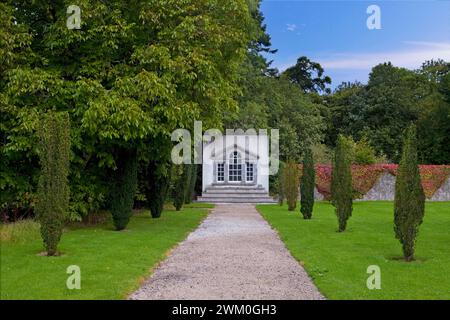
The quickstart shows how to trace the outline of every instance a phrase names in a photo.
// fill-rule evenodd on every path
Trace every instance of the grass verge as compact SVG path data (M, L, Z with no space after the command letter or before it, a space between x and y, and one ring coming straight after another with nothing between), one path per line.
M148 211L133 216L127 230L120 232L113 231L111 222L101 225L89 227L73 227L65 232L59 246L62 256L56 257L39 256L38 253L43 251L42 240L36 237L22 241L2 240L0 248L0 299L124 299L133 291L138 288L143 279L150 275L152 268L157 265L176 244L185 239L189 232L195 229L206 216L210 205L197 206L193 204L188 206L181 212L165 211L160 219L152 219ZM75 264L81 268L81 290L69 290L66 286L67 279L70 275L66 273L67 267Z
M287 207L261 205L257 207L263 216L280 235L293 256L303 265L321 292L329 299L450 299L450 278L447 274L450 270L450 202L427 202L424 222L420 228L416 249L416 261L409 263L403 261L400 243L395 238L393 227L393 202L355 202L353 216L350 218L347 231L343 233L337 233L337 220L332 206L325 202L317 202L315 206L312 220L303 220L299 211L288 212ZM368 278L367 267L375 264L381 268L381 290L368 290L366 283Z

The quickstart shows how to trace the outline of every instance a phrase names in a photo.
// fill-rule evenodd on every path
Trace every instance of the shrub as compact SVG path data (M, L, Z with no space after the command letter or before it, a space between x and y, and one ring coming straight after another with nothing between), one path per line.
M313 154L313 160L315 163L322 164L331 164L332 162L332 152L329 147L328 147L324 144L316 144L312 146L311 150Z
M177 170L175 170L176 175L173 188L173 198L174 202L173 203L176 210L180 211L185 201L187 190L190 185L191 169L191 165L177 165Z
M283 172L283 189L288 205L288 211L294 211L297 205L298 194L299 188L299 169L297 163L291 160L285 165Z
M366 137L365 137L355 144L354 157L354 161L352 161L356 164L365 165L369 165L374 164L377 162L377 158L375 152L375 151L368 142Z
M168 164L163 164L152 162L151 161L147 167L145 187L145 193L148 205L150 209L151 214L153 218L159 218L162 213L169 188L170 184L170 169Z
M300 183L301 201L301 206L300 210L305 220L306 219L311 219L313 210L314 202L315 175L315 171L312 151L308 148L305 154L303 164L303 171Z
M186 204L190 204L194 198L195 196L195 188L197 180L197 175L198 167L196 164L192 164L191 167L191 176L189 182L190 182L189 185L186 196L185 202Z
M394 228L396 236L402 245L403 253L406 261L412 261L414 258L414 249L419 227L422 223L424 215L425 197L420 178L418 164L416 131L415 126L410 126L406 132L403 148L402 158L398 170L395 189L394 216Z
M332 203L335 207L336 214L338 218L339 228L339 232L345 231L348 219L349 219L352 213L352 198L353 194L352 189L351 160L350 156L352 152L348 150L352 147L342 135L339 135L335 151L333 162L332 179L331 183Z
M65 113L48 112L43 118L43 122L37 133L39 137L39 153L41 169L37 193L36 213L41 226L41 234L44 244L48 256L53 256L57 254L57 246L61 238L65 221L68 216L69 202L70 193L69 189L68 178L70 162L70 126L69 115Z
M135 149L118 148L116 155L116 164L117 168L112 175L113 180L111 188L110 201L111 211L115 228L118 231L125 229L129 222L133 209L134 199L137 189L137 153Z
M283 206L285 197L283 186L283 178L284 164L285 163L280 161L280 165L278 173L276 179L276 184L275 186L277 190L278 201L278 205Z

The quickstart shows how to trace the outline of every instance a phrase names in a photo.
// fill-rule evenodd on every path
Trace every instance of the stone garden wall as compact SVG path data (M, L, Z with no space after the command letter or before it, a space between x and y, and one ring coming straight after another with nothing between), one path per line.
M380 177L373 187L365 194L362 196L361 200L369 201L378 200L394 200L395 194L395 188L396 178L394 175L384 172Z
M352 165L352 182L354 191L356 195L356 199L364 201L389 200L394 200L395 194L395 184L398 165L392 164L378 164L374 165ZM422 184L427 200L434 201L450 201L450 165L436 166L438 165L419 165ZM316 183L315 196L316 200L329 200L331 197L331 181L332 169L330 165L316 165Z

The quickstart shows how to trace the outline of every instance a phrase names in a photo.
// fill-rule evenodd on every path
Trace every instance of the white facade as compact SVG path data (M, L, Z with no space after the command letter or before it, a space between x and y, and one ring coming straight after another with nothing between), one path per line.
M260 135L232 134L234 135L217 136L210 142L203 143L203 166L202 175L203 191L212 186L226 185L237 186L262 186L266 192L269 192L269 148L268 137L265 135Z

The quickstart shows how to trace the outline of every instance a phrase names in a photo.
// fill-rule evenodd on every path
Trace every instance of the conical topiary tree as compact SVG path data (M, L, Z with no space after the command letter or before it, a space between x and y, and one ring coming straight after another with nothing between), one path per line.
M300 210L305 220L306 219L311 219L313 210L314 202L315 175L314 161L311 149L308 148L305 153L303 164L303 173L300 182L301 206Z
M188 189L190 185L191 173L192 165L177 165L175 171L176 175L173 187L173 203L176 210L179 211L182 209Z
M110 207L114 225L117 231L124 230L128 224L131 217L137 188L137 169L138 165L136 149L131 149L120 147L116 151L116 169L112 175L113 181L111 184L110 197Z
M348 145L347 140L344 136L339 135L337 141L333 163L332 179L331 183L332 203L335 207L335 211L338 219L339 226L338 230L341 232L345 231L348 220L352 214L353 191L352 188L351 161L351 147Z
M297 164L294 160L289 160L285 166L283 170L283 190L288 206L288 211L293 211L296 209L298 197L299 177L299 169Z
M278 194L277 193L278 204L281 206L283 206L285 197L284 188L283 183L284 185L284 173L283 175L284 167L284 162L281 162L280 160L280 165L276 181L276 185Z
M37 202L35 208L38 219L41 225L41 234L44 244L48 256L53 256L57 254L57 246L62 235L65 220L68 214L70 193L69 189L68 178L70 162L70 123L68 113L59 114L50 112L44 116L42 125L39 128L37 133L39 138L39 153L41 168L41 172L38 185L37 196Z
M164 204L167 196L170 184L170 166L168 163L156 162L150 162L147 167L145 176L146 180L145 187L145 193L149 208L150 208L151 216L154 218L160 218L164 208Z
M185 204L190 204L194 198L195 194L195 187L197 180L197 165L195 164L191 164L191 174L189 182L189 185L186 194L185 200Z
M417 145L416 128L412 124L407 130L404 140L402 158L398 170L395 189L394 227L396 238L401 242L405 261L412 261L414 258L414 251L415 243L419 228L422 223L424 215L425 197L419 174L417 150Z

